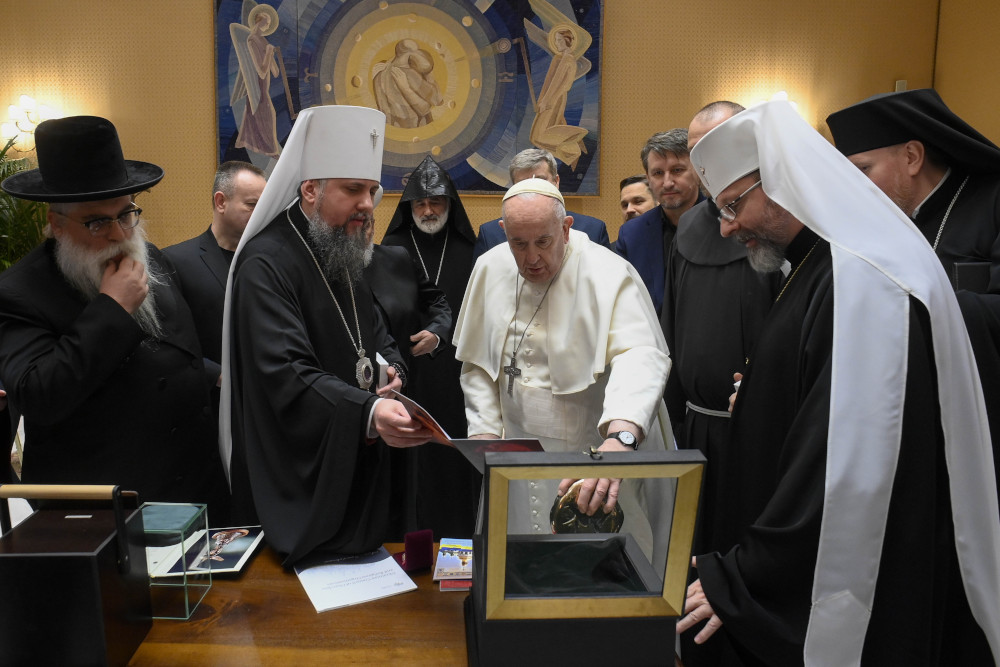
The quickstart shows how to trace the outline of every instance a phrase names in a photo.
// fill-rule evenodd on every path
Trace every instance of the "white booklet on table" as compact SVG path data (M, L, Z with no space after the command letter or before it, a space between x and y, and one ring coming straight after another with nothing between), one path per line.
M329 557L316 560L310 559L295 567L295 572L315 608L319 612L357 604L414 590L418 587L406 574L383 546L374 551L356 556Z

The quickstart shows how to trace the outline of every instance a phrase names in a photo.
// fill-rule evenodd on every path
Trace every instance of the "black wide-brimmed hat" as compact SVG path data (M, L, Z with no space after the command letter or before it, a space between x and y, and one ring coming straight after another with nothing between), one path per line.
M916 140L934 148L945 157L949 165L956 165L973 172L1000 172L1000 149L948 108L937 92L931 88L876 95L832 114L826 119L836 146L845 156Z
M114 198L144 190L158 183L163 177L163 169L151 163L124 159L117 131L111 122L103 118L91 116L75 116L44 121L37 126L34 135L39 168L14 174L0 183L1 188L11 195L22 199L45 202L74 202L95 201Z

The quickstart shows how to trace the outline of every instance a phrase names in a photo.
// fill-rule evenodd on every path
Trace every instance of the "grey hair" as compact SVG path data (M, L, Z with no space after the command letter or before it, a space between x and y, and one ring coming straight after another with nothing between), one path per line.
M689 156L688 143L688 130L684 128L675 128L670 130L654 134L646 143L641 152L641 158L644 170L648 172L648 157L650 153L654 152L661 156L671 153L678 157Z
M558 169L556 161L553 155L547 150L535 148L520 151L511 161L509 167L509 173L511 181L514 182L514 174L519 171L532 169L542 162L546 163L550 172L553 177L557 174Z

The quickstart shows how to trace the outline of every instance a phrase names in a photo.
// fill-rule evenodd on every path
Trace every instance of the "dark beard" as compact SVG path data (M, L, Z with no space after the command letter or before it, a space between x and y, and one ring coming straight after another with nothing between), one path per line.
M351 236L346 233L346 226L331 227L324 222L316 209L308 218L309 222L308 236L315 249L318 261L327 279L332 283L340 283L355 282L360 279L366 263L366 251L370 246L363 233L363 226L357 235Z

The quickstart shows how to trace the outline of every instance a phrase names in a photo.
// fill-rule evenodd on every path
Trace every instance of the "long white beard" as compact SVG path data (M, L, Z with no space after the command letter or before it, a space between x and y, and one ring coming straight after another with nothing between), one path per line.
M70 237L66 236L56 242L55 256L58 267L68 282L89 300L93 300L100 292L100 286L108 261L119 255L127 256L144 265L150 290L139 307L132 315L144 333L149 337L160 340L164 333L156 307L153 287L166 284L163 278L149 263L145 232L140 225L133 230L131 238L110 245L102 250L96 252L75 243Z
M411 214L414 222L418 229L425 233L432 235L437 233L444 227L447 222L450 211L450 200L444 210L440 215L429 215L422 218L412 211L411 205Z

